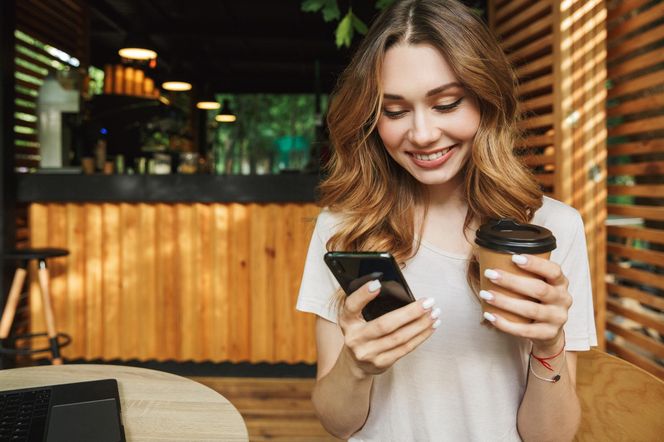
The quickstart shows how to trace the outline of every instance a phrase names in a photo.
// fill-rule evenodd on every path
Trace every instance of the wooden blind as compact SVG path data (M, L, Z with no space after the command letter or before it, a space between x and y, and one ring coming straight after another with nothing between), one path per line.
M576 208L584 220L593 290L596 325L600 348L603 344L605 309L605 274L606 164L605 91L606 67L606 5L604 0L494 0L489 2L489 23L516 70L519 80L519 92L523 116L521 124L525 136L523 145L517 147L517 151L534 172L546 194Z
M88 53L88 44L86 20L86 11L83 0L70 0L54 2L43 0L22 0L17 3L17 15L15 72L16 82L15 119L15 154L17 170L21 172L28 172L39 166L39 146L37 136L37 99L38 91L49 69L59 70L87 65Z
M624 0L612 3L608 13L607 27L608 31L607 60L609 82L607 116L608 138L608 212L607 301L607 329L610 333L607 348L621 357L664 379L664 250L664 2L649 0Z

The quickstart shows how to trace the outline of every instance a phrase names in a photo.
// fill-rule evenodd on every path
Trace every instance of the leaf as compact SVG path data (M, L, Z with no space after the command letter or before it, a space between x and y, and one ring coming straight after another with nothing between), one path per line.
M316 12L322 9L323 18L326 23L333 20L339 19L340 15L340 12L338 7L337 0L304 0L301 5L301 10L305 12Z
M315 12L321 9L323 6L326 0L304 0L301 5L301 10L305 12Z
M338 7L337 0L325 0L325 5L323 8L323 18L326 23L333 20L338 20L340 16L340 11Z
M340 22L336 30L336 44L338 48L343 46L350 47L353 35L352 15L352 10L349 9L349 11Z
M394 1L395 0L377 0L375 5L376 9L381 10L385 9L386 8L391 5Z
M353 13L352 16L352 22L354 30L358 32L359 34L364 35L367 33L368 29L365 23L358 17Z

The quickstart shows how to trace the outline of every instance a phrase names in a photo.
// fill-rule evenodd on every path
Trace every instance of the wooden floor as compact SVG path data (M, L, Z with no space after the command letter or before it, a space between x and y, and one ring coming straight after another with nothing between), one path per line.
M310 398L314 379L273 378L242 378L220 377L192 377L192 379L210 387L223 395L236 407L243 417L247 425L250 441L280 441L307 442L340 441L327 433L318 421L314 413Z

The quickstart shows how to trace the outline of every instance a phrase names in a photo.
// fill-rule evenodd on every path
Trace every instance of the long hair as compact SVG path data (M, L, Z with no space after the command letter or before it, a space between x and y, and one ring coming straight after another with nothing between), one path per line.
M519 140L517 125L519 115L515 73L495 38L480 19L464 5L454 0L405 0L396 2L379 15L360 44L350 63L341 76L332 98L327 118L333 155L327 165L328 176L319 186L320 204L341 215L341 223L326 245L329 250L369 250L390 251L402 265L417 252L419 245L415 243L415 209L419 206L426 208L428 201L425 186L418 182L389 156L377 132L376 125L382 109L381 67L386 51L396 44L428 44L438 49L452 69L457 79L478 104L481 116L469 159L460 173L464 174L464 196L469 207L464 222L464 234L473 221L483 223L492 218L509 217L527 223L542 203L542 192L529 170L518 160L513 151ZM473 253L468 267L467 280L477 294L479 283L479 265Z

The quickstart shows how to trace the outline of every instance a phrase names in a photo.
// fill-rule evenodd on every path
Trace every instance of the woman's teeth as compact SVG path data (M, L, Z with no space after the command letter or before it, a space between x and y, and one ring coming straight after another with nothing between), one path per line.
M432 161L437 159L441 157L447 153L451 148L451 147L442 150L438 152L430 154L421 154L413 153L413 155L416 159L424 161Z

